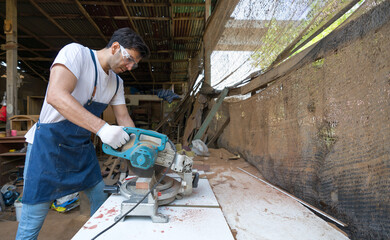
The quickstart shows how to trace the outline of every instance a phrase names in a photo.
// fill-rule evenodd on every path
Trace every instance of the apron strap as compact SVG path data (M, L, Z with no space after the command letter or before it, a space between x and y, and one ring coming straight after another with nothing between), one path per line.
M88 103L89 104L93 103L92 102L93 97L95 96L97 83L97 79L98 75L96 62L94 54L92 50L90 49L89 48L91 56L94 64L95 72L95 76L94 89L91 97Z
M97 67L95 57L93 51L90 49L89 48L91 56L94 64L95 72L95 76L94 89L91 97L89 101L88 100L88 104L91 104L92 102L93 97L95 96L97 83L97 78L98 74L97 71ZM118 90L119 86L119 77L120 76L116 75L117 84L116 86L116 90L114 94L114 96L115 96Z
M114 96L115 96L118 90L119 86L119 79L118 75L116 75L117 85L116 86L116 90Z

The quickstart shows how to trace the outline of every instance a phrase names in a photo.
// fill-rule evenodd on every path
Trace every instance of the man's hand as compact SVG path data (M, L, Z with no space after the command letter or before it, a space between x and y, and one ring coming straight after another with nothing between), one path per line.
M109 145L113 148L116 149L120 147L126 143L130 138L129 134L125 132L121 126L115 126L105 123L97 133L97 135L101 138L102 142Z

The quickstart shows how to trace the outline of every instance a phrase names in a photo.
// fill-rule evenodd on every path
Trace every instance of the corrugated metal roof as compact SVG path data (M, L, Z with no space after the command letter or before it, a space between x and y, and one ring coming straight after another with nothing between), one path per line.
M205 13L204 0L124 0L124 6L121 0L106 1L100 0L93 1L83 0L18 0L17 4L18 12L18 40L19 46L18 55L32 66L48 80L49 74L49 67L59 50L65 45L75 41L94 49L100 49L105 47L113 32L118 28L129 27L137 31L144 39L151 51L150 59L141 63L139 68L135 70L132 74L128 73L121 76L128 86L135 82L139 83L146 82L144 88L149 88L152 81L156 84L155 88L161 88L163 83L168 84L172 82L185 82L189 79L186 73L188 68L188 60L196 55L200 49L205 23L204 19ZM5 16L5 0L0 0L0 16L4 22ZM2 44L6 42L3 34L0 40ZM212 9L218 0L212 0ZM4 32L2 23L0 31ZM97 25L99 29L95 28L93 22ZM93 23L88 20L89 16ZM29 68L25 67L28 73Z

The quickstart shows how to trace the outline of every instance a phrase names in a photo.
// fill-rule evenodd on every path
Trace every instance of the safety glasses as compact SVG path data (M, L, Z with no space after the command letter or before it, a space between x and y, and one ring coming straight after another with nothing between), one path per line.
M120 45L121 54L122 54L124 60L126 65L130 64L131 62L132 66L132 70L137 68L138 67L138 63L135 60L125 49L125 48Z

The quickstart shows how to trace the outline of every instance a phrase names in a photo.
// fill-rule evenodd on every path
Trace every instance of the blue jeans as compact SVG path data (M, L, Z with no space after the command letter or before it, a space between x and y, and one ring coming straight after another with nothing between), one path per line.
M50 208L51 202L44 202L46 203L30 204L22 204L22 210L21 217L18 228L16 238L18 240L32 239L36 239L42 226L46 216ZM103 180L96 185L84 191L88 197L91 204L91 216L95 213L98 208L102 205L107 198L107 194L102 191L105 185ZM26 170L28 167L29 161L32 145L28 144L25 163L24 176L26 176Z

